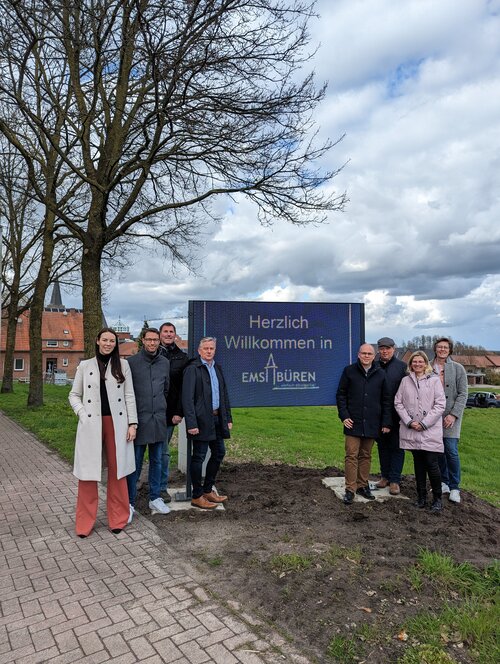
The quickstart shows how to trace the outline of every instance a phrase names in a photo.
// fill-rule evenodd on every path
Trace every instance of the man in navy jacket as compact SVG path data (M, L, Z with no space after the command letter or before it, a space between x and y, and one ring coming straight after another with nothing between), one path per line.
M384 488L389 486L390 495L398 495L400 491L401 474L404 462L404 450L399 447L399 416L392 405L392 416L393 422L390 432L385 434L381 433L377 437L378 452L381 470L381 479L375 484L376 488ZM391 396L392 402L402 380L407 373L407 364L395 357L395 343L393 339L388 337L384 337L378 340L379 362L380 367L385 371L387 386Z
M224 439L229 439L232 426L231 410L225 382L220 366L215 363L216 340L212 337L205 337L200 340L198 351L199 358L192 360L185 369L182 390L182 402L187 432L193 444L190 469L193 490L191 504L202 509L212 509L228 498L212 490L225 453ZM209 447L211 453L206 468L205 479L202 478L202 466Z
M391 398L387 386L385 373L375 361L375 352L373 346L364 343L359 349L357 362L344 368L339 384L336 397L339 417L344 426L346 456L345 457L345 490L344 502L347 506L353 502L355 493L366 499L374 499L368 484L371 461L371 451L376 437L383 433L389 432L392 424L391 411Z

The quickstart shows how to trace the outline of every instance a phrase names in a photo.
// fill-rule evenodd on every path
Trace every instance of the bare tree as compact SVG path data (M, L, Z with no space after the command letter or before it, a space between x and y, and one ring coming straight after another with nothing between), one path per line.
M70 232L83 244L82 275L86 351L92 353L94 336L101 322L101 264L106 246L128 239L152 238L176 260L186 260L184 250L196 237L198 222L211 213L210 202L215 197L242 193L256 203L261 223L271 223L277 216L297 225L322 220L326 211L343 208L345 195L325 195L325 186L337 173L320 171L313 165L333 146L330 141L317 145L313 121L314 110L323 97L325 88L316 88L312 74L299 78L299 71L309 59L307 25L315 6L306 0L46 0L6 0L0 42L5 59L0 62L0 91L7 107L14 105L22 114L33 140L50 143L68 173L80 183L81 205L64 210L40 187L37 192L49 212L63 220ZM0 110L0 130L22 150L26 143L26 131L14 130ZM54 115L61 119L60 131L54 134ZM32 159L32 153L25 148L25 159Z
M33 197L33 190L29 183L25 161L7 144L1 152L0 163L0 217L6 221L5 232L2 237L4 252L4 260L2 266L2 303L7 311L7 331L3 378L1 392L13 392L13 380L14 357L17 321L22 312L33 308L33 297L39 277L42 262L45 218L43 206ZM74 275L76 267L80 263L78 249L74 238L53 234L54 254L51 259L47 282L47 286L56 279L75 284ZM36 364L38 354L41 362L41 311L40 314L40 331L37 341L30 350L30 367ZM31 311L30 326L35 314Z
M17 321L20 314L30 306L31 298L35 276L33 269L38 262L41 233L40 225L36 223L36 203L33 199L31 189L23 176L25 170L23 162L10 151L4 151L0 158L0 218L6 221L2 237L3 251L2 276L2 308L7 311L6 344L1 392L13 392L14 355Z

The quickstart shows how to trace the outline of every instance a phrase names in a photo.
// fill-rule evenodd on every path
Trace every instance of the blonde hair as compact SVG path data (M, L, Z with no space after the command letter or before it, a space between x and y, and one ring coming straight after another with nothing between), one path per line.
M407 373L411 373L411 364L413 359L418 356L424 359L426 363L426 367L424 373L429 374L433 373L433 369L427 356L424 351L418 350L412 353L409 358L407 365Z

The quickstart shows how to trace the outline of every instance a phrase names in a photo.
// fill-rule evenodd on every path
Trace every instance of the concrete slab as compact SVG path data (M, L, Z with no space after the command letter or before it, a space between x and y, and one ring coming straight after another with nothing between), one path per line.
M329 477L323 479L322 482L326 487L331 489L340 500L343 499L345 492L345 479L342 477ZM389 488L381 489L375 489L375 482L370 482L369 484L376 501L381 502L394 499L409 500L411 499L407 496L401 494L394 496L389 493ZM361 496L356 494L354 500L355 502L368 503L373 502L367 499L366 499Z
M209 513L216 510L224 511L224 507L223 504L219 504L215 509L205 510L195 507L191 505L190 500L184 500L178 501L175 497L177 493L185 493L185 486L181 487L169 487L168 492L172 499L168 504L171 511L181 511L192 510L198 512L204 512Z

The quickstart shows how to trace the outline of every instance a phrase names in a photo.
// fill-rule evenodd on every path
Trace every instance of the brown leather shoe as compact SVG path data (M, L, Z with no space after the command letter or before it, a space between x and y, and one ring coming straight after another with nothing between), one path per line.
M387 479L383 478L381 478L375 485L376 488L378 489L382 489L387 487L388 485L389 487L389 482Z
M203 497L207 500L214 503L222 503L226 501L228 497L224 495L220 495L212 491L213 492L203 494Z
M400 494L400 488L399 484L395 483L390 483L389 489L389 493L392 495L396 495Z
M198 497L200 498L193 498L191 501L191 505L197 507L201 509L213 509L217 507L217 504L208 500L203 496Z

